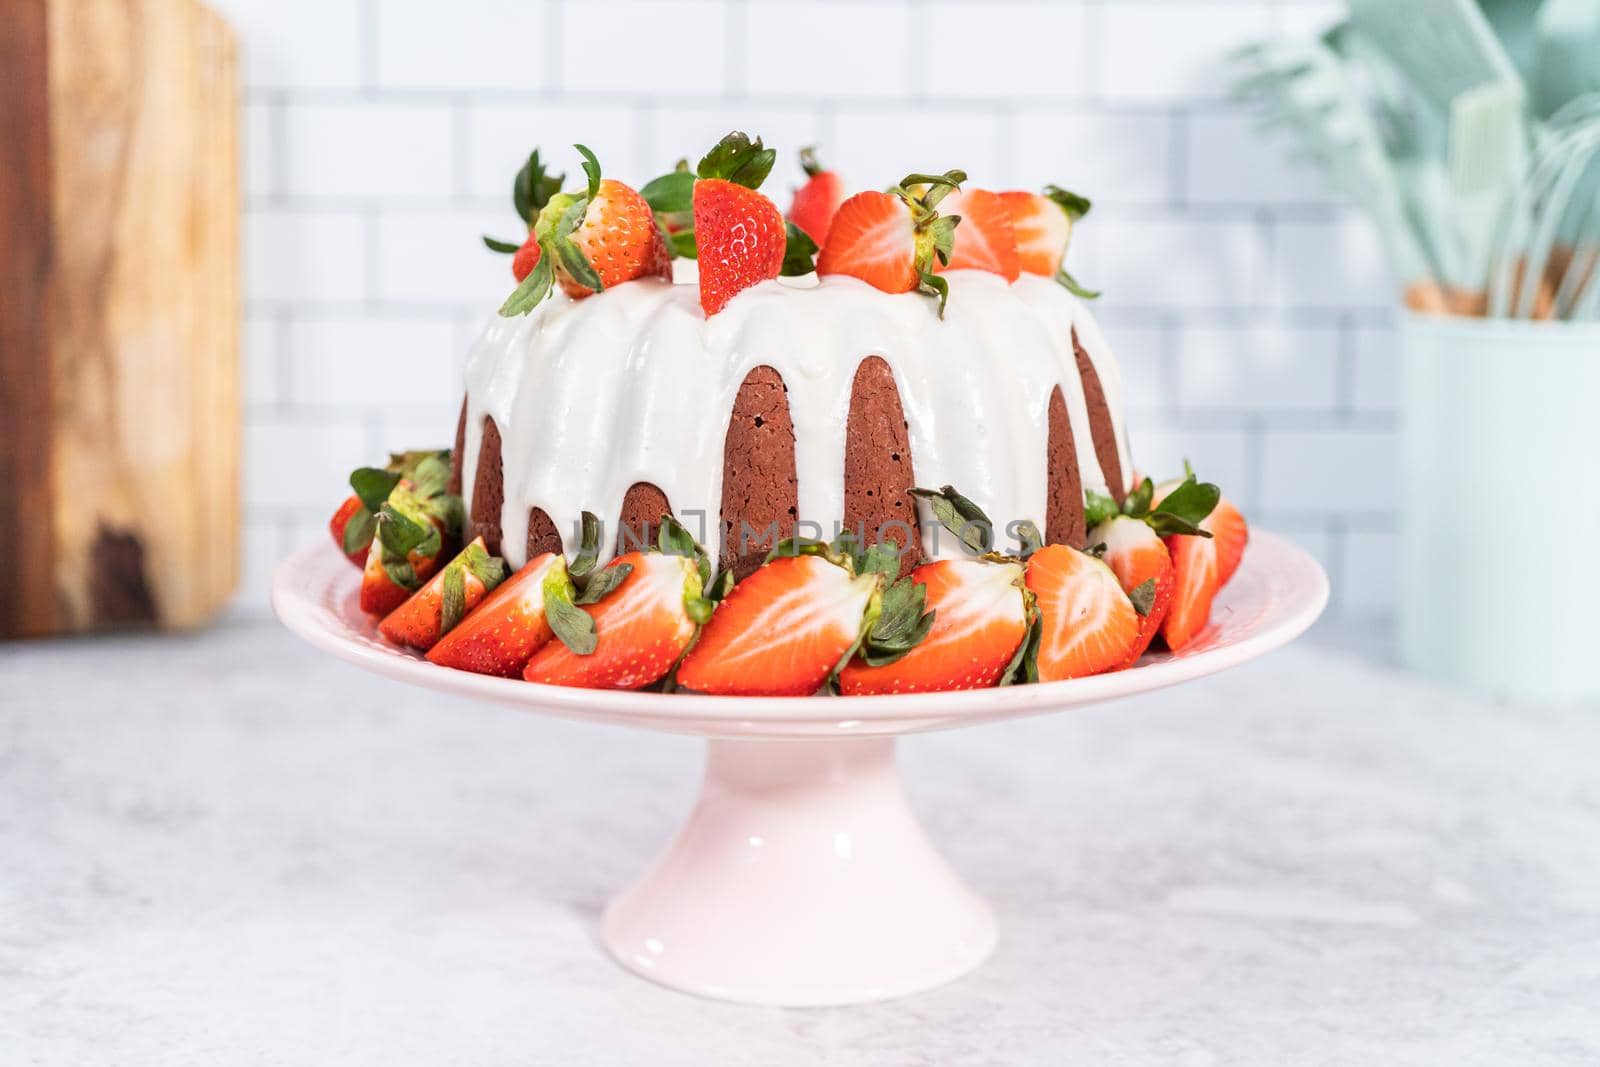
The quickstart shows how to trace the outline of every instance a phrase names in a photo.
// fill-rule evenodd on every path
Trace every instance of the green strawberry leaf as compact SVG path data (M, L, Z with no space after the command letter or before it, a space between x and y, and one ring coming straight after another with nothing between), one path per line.
M936 491L914 487L908 491L914 496L927 501L937 520L971 550L978 553L990 552L993 542L993 524L979 506L947 485Z
M578 605L591 605L596 604L618 588L634 570L633 565L628 563L613 563L594 574L585 585L582 594L573 602Z
M1030 596L1028 600L1028 625L1025 635L1016 652L999 679L998 686L1038 682L1037 657L1042 631L1042 622L1036 604Z
M1125 498L1121 511L1123 515L1134 518L1143 518L1148 515L1153 498L1154 488L1152 480L1147 477Z
M482 239L485 246L491 251L504 254L515 254L521 247L520 243L516 243L500 240L483 234Z
M670 514L663 514L660 519L658 535L658 548L662 553L686 558L695 561L702 589L712 583L712 564L704 549L684 526Z
M806 146L800 150L799 157L803 170L808 177L815 177L825 169L820 165L815 152L815 146Z
M668 243L674 257L697 260L698 256L697 241L695 231L691 228L681 230L668 236Z
M645 184L639 191L656 215L675 215L692 213L693 189L696 179L695 175L686 171L674 171L658 177Z
M371 544L376 528L376 516L364 505L353 512L343 531L342 548L347 555L365 551Z
M698 177L704 179L723 179L757 190L771 171L776 159L776 150L765 149L759 136L752 141L744 132L735 131L729 133L701 159L696 169Z
M446 568L443 576L441 610L440 636L450 632L466 614L466 601L464 568L459 561L453 561Z
M499 308L498 314L504 318L527 314L548 296L554 280L554 256L548 246L542 246L543 253L534 268Z
M600 519L593 512L583 511L581 515L581 531L579 552L568 568L568 574L577 583L581 585L594 570L598 560L602 531Z
M486 548L474 541L468 545L462 554L464 565L468 571L484 585L486 593L493 590L507 577L507 566L502 558L489 554Z
M582 167L587 179L586 200L593 201L597 195L602 176L601 168L596 156L587 146L575 143L574 147L583 158Z
M920 283L918 291L937 298L938 302L938 315L941 320L944 316L948 299L948 283L942 276L926 271L918 271Z
M715 610L716 605L715 601L704 596L697 596L693 597L686 597L684 601L685 610L688 617L698 625L702 626L709 622Z
M1161 525L1176 526L1169 532L1210 536L1200 529L1198 524L1211 514L1222 496L1220 490L1215 484L1199 482L1191 471L1180 485L1169 493L1149 516L1148 521L1161 533Z
M1146 617L1153 611L1156 592L1156 585L1155 578L1150 578L1129 592L1129 598L1139 616Z
M548 175L539 157L539 150L535 148L515 177L513 187L513 203L519 217L531 225L539 212L560 189L566 174Z
M1055 280L1074 295L1084 299L1096 299L1101 295L1101 291L1087 289L1077 282L1073 276L1063 267L1058 270Z
M892 579L882 597L880 614L870 628L859 652L861 660L869 666L881 666L900 660L926 637L935 619L935 611L925 611L926 585L908 578Z
M1093 490L1085 490L1085 520L1086 528L1091 529L1116 517L1120 512L1115 500L1110 496Z
M735 575L732 569L722 569L716 575L715 579L705 587L705 595L714 602L719 602L724 599L736 584Z
M400 473L372 467L362 467L352 472L349 479L350 486L368 511L375 513L383 506L402 477Z
M1016 525L1013 532L1019 542L1020 550L1020 558L1026 560L1043 547L1044 543L1043 537L1036 524L1029 520L1023 520Z
M901 550L897 541L892 539L875 545L860 554L857 560L857 573L881 573L889 582L895 582L899 576L901 561Z
M1085 215L1091 210L1091 201L1087 198L1052 184L1044 186L1043 195L1060 206L1074 222Z
M564 567L558 562L543 584L543 594L545 617L553 632L570 650L579 655L593 654L597 644L597 636L593 617L574 604L574 590Z
M444 492L449 483L450 473L448 454L443 459L438 453L426 457L417 463L411 476L411 480L414 492L420 499L427 500L437 496Z
M572 239L572 235L583 222L590 200L586 197L574 201L562 214L556 225L552 244L563 268L576 282L596 292L604 288L602 280L590 262Z
M786 241L783 261L780 271L780 276L801 276L815 272L815 257L818 251L818 246L807 234L793 223L786 221Z

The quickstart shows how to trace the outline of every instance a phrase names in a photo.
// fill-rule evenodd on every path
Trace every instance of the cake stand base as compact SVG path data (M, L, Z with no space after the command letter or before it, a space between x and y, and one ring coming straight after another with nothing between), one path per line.
M901 996L948 982L976 967L991 953L997 936L994 914L937 853L907 802L895 765L893 738L841 740L711 740L704 783L690 819L647 875L610 905L603 922L603 942L624 966L665 986L709 997L768 1005L809 1006L859 1003Z

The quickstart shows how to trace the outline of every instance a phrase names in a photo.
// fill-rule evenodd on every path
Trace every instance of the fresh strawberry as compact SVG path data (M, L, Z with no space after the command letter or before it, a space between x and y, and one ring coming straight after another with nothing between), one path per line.
M541 256L541 249L536 237L531 234L528 238L515 252L512 264L512 271L515 278L519 283L526 279L536 266Z
M553 637L545 610L546 597L570 588L565 558L551 552L535 557L495 589L471 613L427 652L427 658L433 663L462 670L504 677L519 677L529 658Z
M819 246L825 244L833 217L846 197L844 183L836 172L821 168L813 149L808 147L800 153L802 166L808 177L807 183L796 191L787 218L804 232Z
M1009 191L998 194L1011 219L1019 256L1019 265L1022 272L1054 278L1077 295L1091 298L1099 294L1083 289L1064 268L1063 264L1075 222L1091 209L1087 199L1052 185L1042 194L1020 191Z
M890 192L866 191L846 199L836 212L816 265L818 275L844 274L856 277L887 293L923 291L939 298L941 316L948 291L946 281L933 272L935 261L946 262L952 250L957 220L937 212L938 203L965 180L965 173L954 169L941 176L910 174Z
M721 178L701 178L693 187L693 214L698 253L700 303L707 317L717 313L738 293L762 281L778 277L784 263L787 239L784 221L777 207L759 191Z
M1175 568L1175 587L1173 603L1160 631L1168 647L1176 652L1191 643L1208 624L1214 596L1237 568L1248 538L1246 522L1236 508L1222 497L1216 486L1198 482L1191 471L1182 481L1173 481L1152 489L1146 480L1129 498L1126 508L1142 495L1153 503L1152 518L1175 513L1189 521L1186 529L1161 530Z
M1017 658L1032 619L1032 598L1026 591L1023 568L1018 563L971 559L947 559L926 563L913 570L908 580L925 588L926 606L934 612L931 627L922 641L894 660L875 666L867 649L847 664L840 676L840 689L845 695L975 689L995 686Z
M492 251L513 255L512 271L519 284L530 274L540 258L541 250L533 231L539 214L552 197L558 193L566 175L550 175L540 159L539 150L535 148L518 172L513 183L512 196L514 208L527 229L528 237L521 242L501 240L484 235L483 242Z
M1174 567L1169 553L1159 534L1148 522L1125 515L1116 515L1092 528L1087 535L1090 546L1104 546L1103 559L1112 570L1140 616L1138 638L1124 665L1130 665L1146 651L1166 616L1172 601L1175 582Z
M577 145L588 181L585 191L553 194L534 220L532 234L542 250L532 269L500 309L501 316L524 314L544 300L556 280L570 297L581 298L609 287L642 277L671 278L671 253L649 204L639 192L613 179L603 179L597 158L585 146Z
M522 676L531 682L588 688L639 689L665 678L695 635L699 620L709 616L712 605L702 597L702 576L694 558L652 551L625 553L596 574L574 610L591 618L593 625L578 632L593 635L581 639L576 649L568 645L560 611L552 614L551 622L561 640L547 643L528 661Z
M481 537L476 539L408 599L379 623L379 631L391 641L425 651L431 649L441 636L450 632L504 577L504 562L498 557L490 556Z
M376 526L376 514L398 485L414 483L423 464L428 464L422 478L430 483L441 474L448 480L449 451L415 450L392 454L385 468L358 468L349 478L354 494L344 500L329 522L330 532L342 551L358 567L365 567Z
M1174 567L1174 590L1172 604L1161 628L1162 637L1169 648L1177 652L1191 643L1208 625L1213 601L1220 584L1216 540L1196 535L1174 535L1165 539Z
M1092 555L1064 545L1048 545L1033 553L1026 565L1026 584L1036 597L1041 620L1036 659L1038 681L1063 680L1101 673L1125 666L1139 638L1140 620L1131 600L1108 565Z
M1219 588L1227 584L1236 572L1248 542L1248 526L1241 513L1225 498L1221 498L1213 511L1201 524L1202 528L1212 533L1217 547Z
M375 518L375 532L364 569L360 597L361 609L370 614L388 615L437 570L441 557L450 545L458 544L463 518L463 507L460 498L445 491L449 476L449 464L435 456L417 464L414 480L400 480L390 492Z
M335 542L350 561L359 568L364 566L370 546L372 530L351 530L351 522L361 516L365 517L362 521L370 523L372 515L358 495L352 494L343 501L330 520L329 528Z
M856 575L849 559L808 544L798 555L777 555L732 588L679 666L678 685L698 692L733 695L806 695L818 692L853 651L881 612L880 592L885 580L879 572Z
M1017 237L1006 205L998 194L982 189L964 189L951 194L941 205L944 213L961 219L955 231L953 247L945 264L935 266L935 270L974 269L1002 275L1009 281L1015 281L1020 273Z

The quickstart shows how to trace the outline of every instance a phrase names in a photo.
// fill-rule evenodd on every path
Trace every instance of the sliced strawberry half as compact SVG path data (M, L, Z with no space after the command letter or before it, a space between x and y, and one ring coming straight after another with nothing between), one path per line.
M1200 525L1211 533L1217 545L1219 587L1227 584L1236 572L1246 549L1249 535L1247 523L1239 510L1226 499L1222 497L1213 511Z
M1022 272L1053 278L1078 296L1092 298L1099 294L1085 289L1063 268L1074 225L1090 208L1090 200L1051 184L1042 194L1023 191L1009 191L998 194L1011 220L1019 257L1019 267Z
M1125 515L1118 515L1093 527L1088 534L1088 543L1093 546L1105 546L1101 557L1111 569L1139 615L1138 639L1123 665L1129 666L1147 650L1165 618L1172 602L1175 583L1175 569L1166 545L1148 522Z
M708 616L712 605L702 597L701 573L694 558L651 551L625 553L596 574L584 596L578 598L572 609L593 619L592 638L585 636L569 645L559 609L551 619L560 641L551 641L532 656L522 673L526 680L556 685L608 689L640 689L664 678L695 636L699 619Z
M1165 539L1173 561L1175 585L1172 604L1161 628L1162 639L1172 651L1179 651L1191 643L1208 625L1214 598L1220 586L1216 543L1212 538L1190 535L1174 535Z
M1035 552L1027 562L1026 583L1037 599L1041 622L1035 659L1037 679L1041 681L1065 680L1110 671L1126 665L1139 638L1140 618L1110 566L1092 555L1064 545L1048 545Z
M379 624L379 631L391 641L425 651L431 649L441 636L450 632L504 578L505 568L503 560L489 554L481 537L476 539Z
M960 221L954 232L953 246L946 263L935 265L934 270L975 269L1000 275L1013 282L1020 274L1018 242L1007 206L998 194L984 189L964 189L953 193L943 201L940 209L947 215L959 217Z
M941 175L910 174L890 192L867 191L845 199L836 213L816 264L818 275L852 275L887 293L922 291L938 298L941 315L949 292L945 280L934 273L934 263L946 261L952 252L957 219L941 215L937 209L941 200L965 181L965 172L953 170Z
M553 637L545 612L545 597L571 589L564 557L553 553L545 553L531 560L496 588L464 619L445 635L427 652L427 659L436 664L466 671L503 677L518 677L530 658Z
M818 247L825 244L833 217L845 198L845 185L836 172L822 168L817 159L813 148L807 147L800 154L801 164L807 176L807 182L795 192L787 218L811 238Z
M698 692L731 695L809 695L822 688L852 653L881 610L880 591L885 580L878 572L856 575L849 559L807 546L799 555L777 555L732 588L678 668L678 685Z
M876 664L870 649L865 649L840 672L840 689L845 695L978 689L996 685L1016 661L1032 620L1032 597L1026 590L1023 567L1016 563L974 559L947 559L922 564L907 577L910 582L923 587L926 606L934 615L925 637L896 659Z
M773 202L757 190L722 178L703 178L695 183L692 195L694 226L698 251L700 303L707 317L716 314L738 293L765 280L777 278L783 268L788 236L781 213Z

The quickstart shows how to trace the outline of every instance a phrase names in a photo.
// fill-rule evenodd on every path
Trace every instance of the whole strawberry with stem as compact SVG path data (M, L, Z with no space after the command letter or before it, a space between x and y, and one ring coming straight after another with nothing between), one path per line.
M777 206L758 190L774 164L776 153L763 147L759 137L753 141L737 131L722 139L699 163L692 191L692 212L699 267L699 286L702 309L708 317L720 311L735 295L760 282L778 277L783 269L789 234Z
M1179 572L1168 543L1178 536L1208 536L1202 526L1221 496L1216 486L1199 482L1191 476L1179 487L1159 501L1151 479L1144 478L1119 508L1111 497L1092 491L1086 493L1086 518L1089 524L1088 543L1111 568L1140 615L1139 639L1129 657L1129 664L1142 655L1165 622L1179 593Z
M671 251L648 203L640 193L615 179L603 178L597 157L584 145L574 145L582 157L587 184L583 191L553 194L534 221L533 236L541 250L531 270L499 310L502 316L525 314L544 300L557 280L567 294L577 300L613 285L644 277L671 278Z
M814 147L805 147L800 154L800 161L807 178L807 182L795 191L787 217L819 247L825 243L834 215L846 197L844 182L836 172L823 168L817 160Z
M377 525L377 513L399 485L416 483L419 468L426 460L449 466L450 452L440 450L411 450L392 454L388 463L384 468L364 467L353 471L349 479L353 493L343 501L330 520L329 527L334 540L355 566L365 566Z
M835 215L817 261L818 275L851 275L883 291L893 293L920 291L938 298L941 317L949 294L946 281L934 272L934 264L947 262L952 251L958 218L939 214L938 204L967 179L964 171L952 170L940 175L910 174L888 192L866 191L844 200Z
M514 208L527 228L527 238L521 242L505 241L483 235L483 243L492 251L513 255L512 272L517 281L521 282L530 274L540 258L541 250L533 231L537 216L550 199L559 192L566 175L550 175L540 158L539 149L535 147L513 180L512 197Z
M436 570L445 551L459 541L465 511L460 497L446 491L450 466L436 454L418 464L413 478L396 484L376 516L375 531L364 568L360 596L361 609L370 614L387 614L406 600Z
M1092 299L1100 294L1082 287L1065 268L1064 262L1075 223L1090 211L1091 203L1088 199L1054 185L1047 185L1042 194L1024 191L1008 191L997 194L1010 217L1018 251L1018 265L1021 272L1053 278L1076 296Z
M1196 522L1194 531L1166 536L1164 540L1173 559L1175 588L1173 603L1161 628L1161 635L1170 650L1179 651L1192 644L1208 625L1215 596L1234 573L1243 555L1248 538L1248 528L1237 508L1221 496L1214 485L1209 490L1215 492L1205 515ZM1172 502L1195 492L1196 479L1191 470L1181 482L1169 482L1152 490L1151 499L1162 508L1175 506Z

